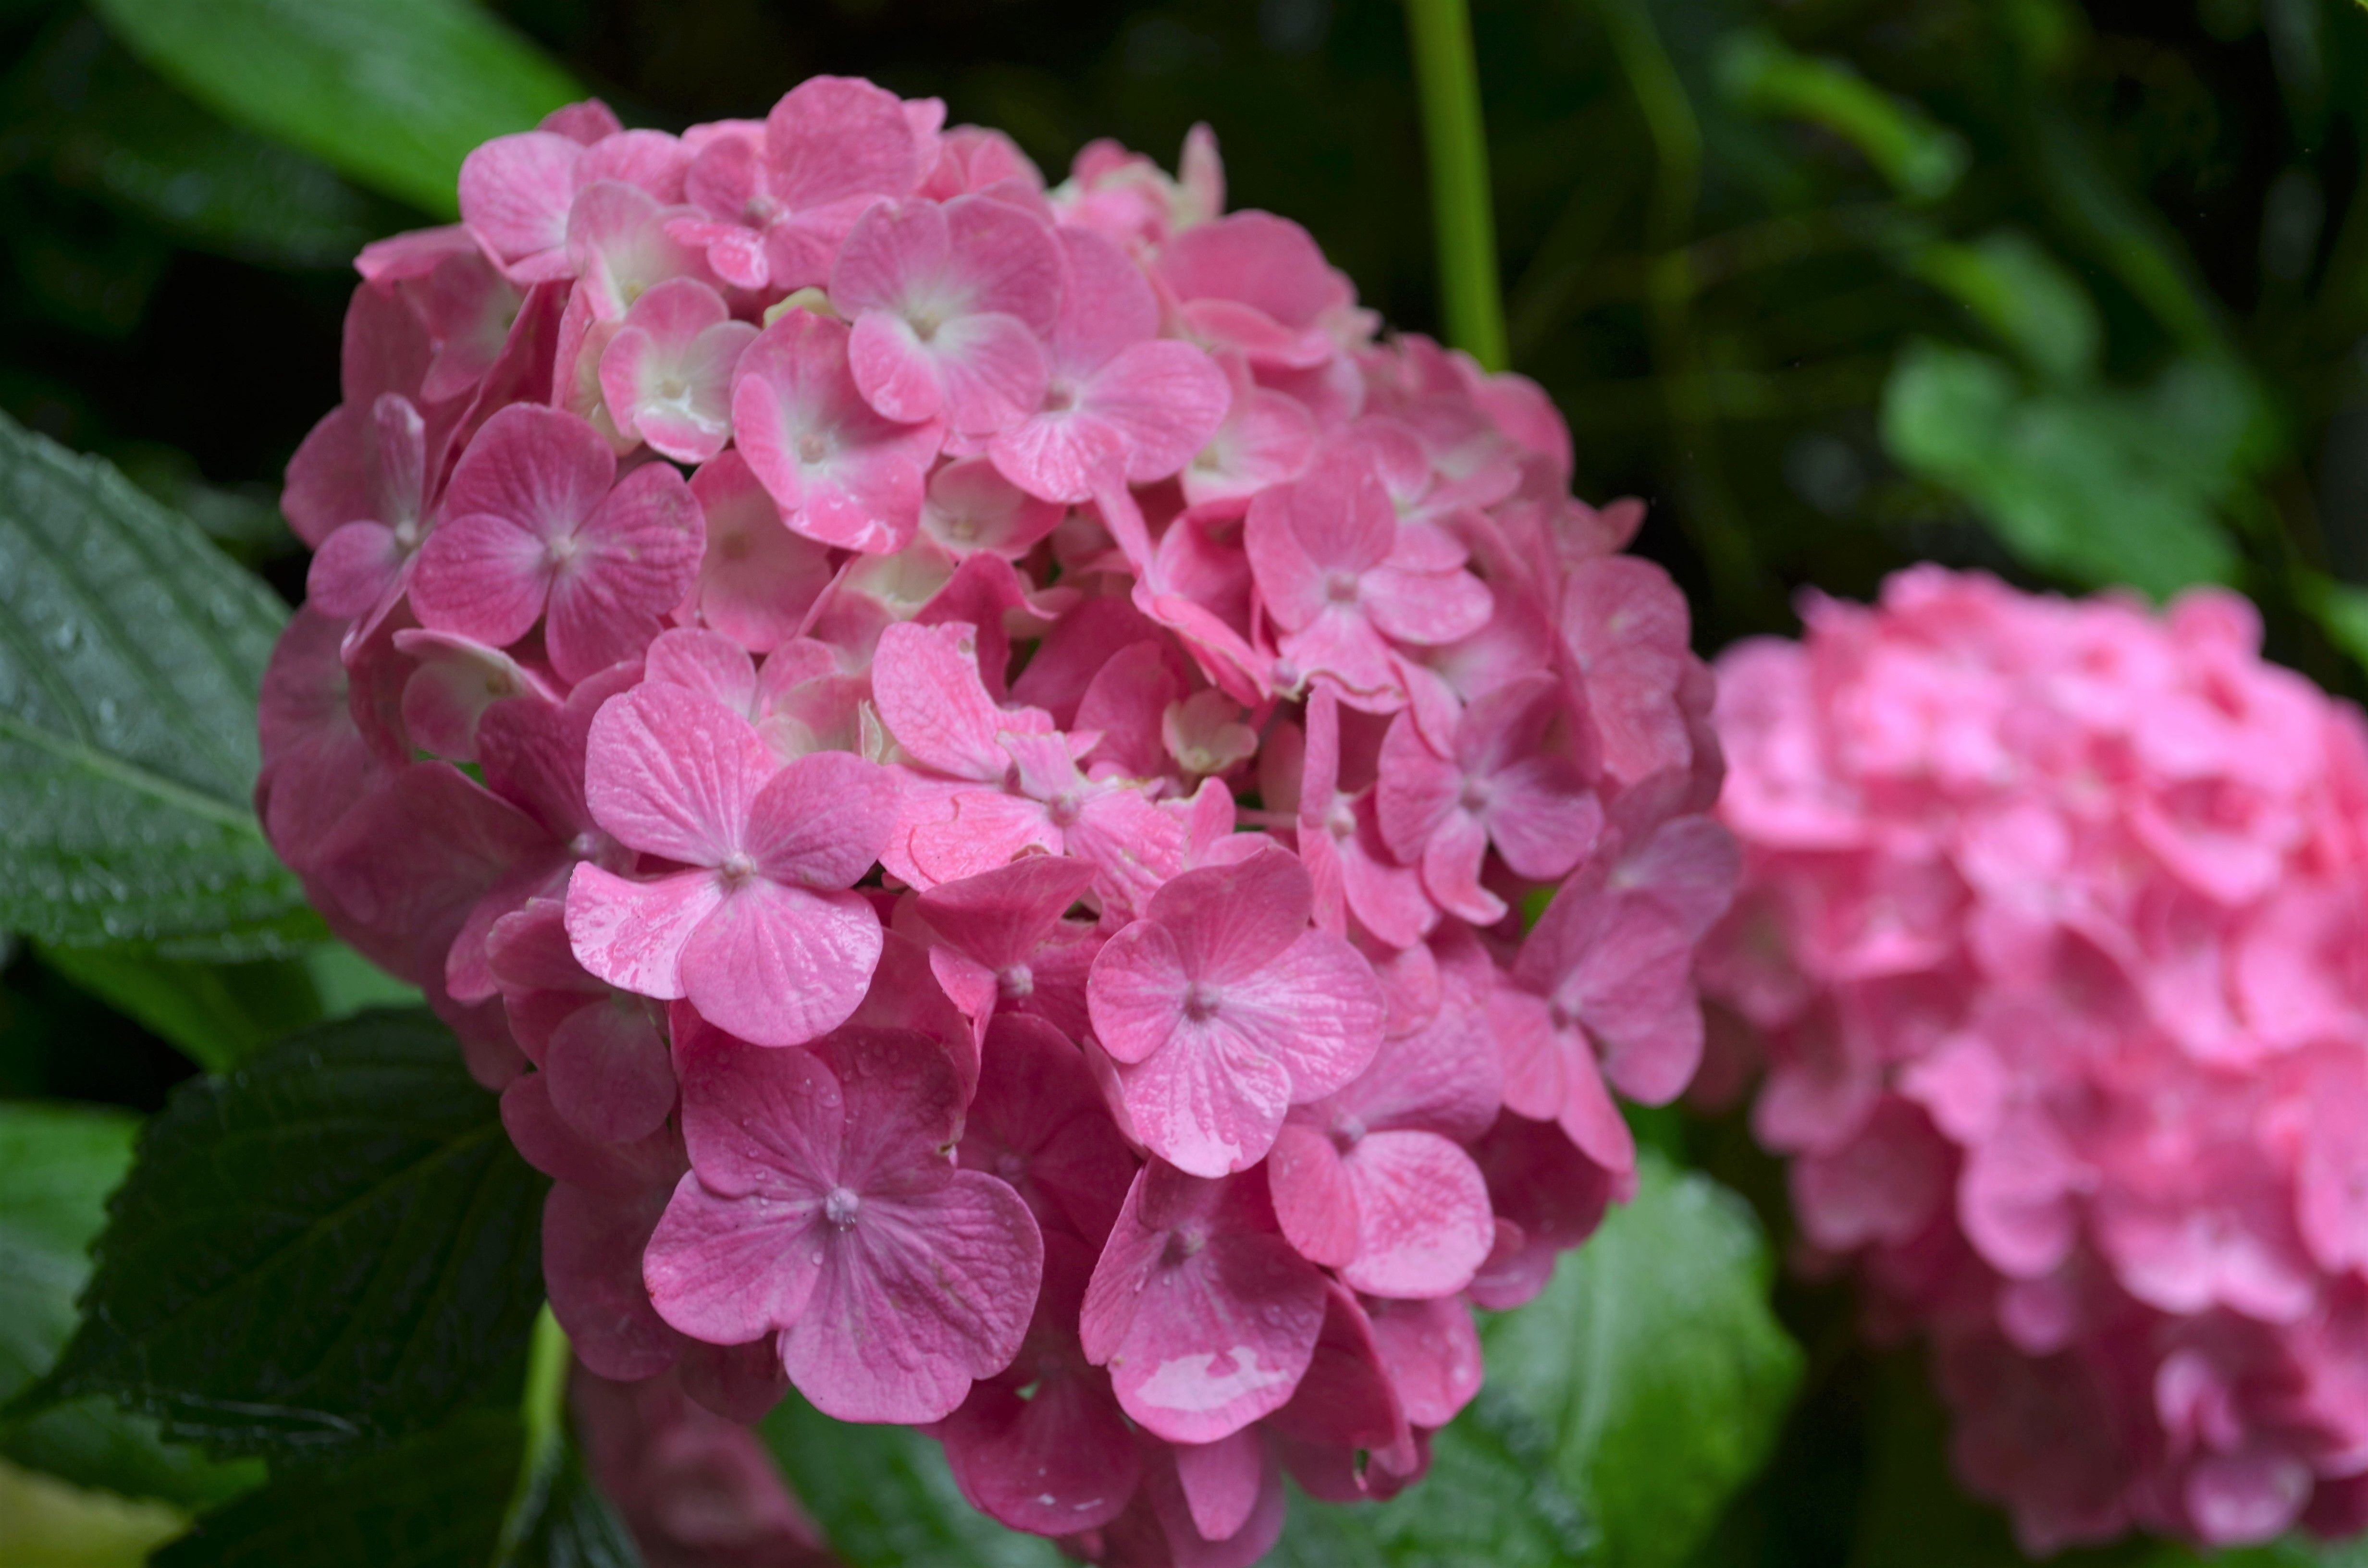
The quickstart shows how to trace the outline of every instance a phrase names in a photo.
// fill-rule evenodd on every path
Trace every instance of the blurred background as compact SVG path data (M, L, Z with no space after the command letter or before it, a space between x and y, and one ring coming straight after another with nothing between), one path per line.
M2367 693L2368 307L2367 11L2335 0L1474 0L1513 366L1542 382L1573 426L1581 494L1652 503L1640 545L1687 587L1704 653L1748 633L1792 631L1798 589L1861 597L1911 559L1985 566L2028 585L2168 594L2198 580L2236 584L2262 607L2271 653L2341 694ZM108 0L115 24L69 0L0 0L0 410L75 449L103 453L294 597L304 562L275 508L281 466L337 392L338 326L360 244L449 216L418 184L344 160L345 171L212 110L151 68L155 41L121 20L157 6ZM505 0L493 9L632 124L756 115L807 74L857 74L1010 132L1055 180L1087 138L1108 134L1167 162L1195 119L1216 130L1235 207L1265 207L1304 222L1371 305L1407 330L1438 326L1423 150L1398 0ZM1773 1471L1732 1514L1711 1556L1726 1562L1870 1560L1870 1530L1982 1542L1919 1562L1994 1562L1998 1527L1949 1497L1914 1376L1848 1354L1847 1303L1795 1283L1780 1304L1810 1354L1810 1383ZM154 1109L189 1062L31 952L10 952L0 980L0 1096L57 1096ZM1782 1236L1775 1186L1726 1120L1659 1125L1658 1139L1752 1194ZM1869 1518L1861 1483L1905 1464L1880 1490L1896 1519Z

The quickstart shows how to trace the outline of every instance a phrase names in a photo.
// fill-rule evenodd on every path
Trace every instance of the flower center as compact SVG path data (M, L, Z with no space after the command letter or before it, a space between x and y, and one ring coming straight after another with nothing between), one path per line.
M1014 1151L1006 1151L997 1156L996 1164L997 1176L1008 1184L1017 1187L1028 1174L1028 1163L1021 1154Z
M818 432L808 432L799 437L796 444L796 452L801 462L810 465L823 462L830 454L830 443L825 436Z
M681 402L687 395L689 388L687 381L677 374L662 378L656 390L659 402Z
M1359 578L1356 574L1345 571L1336 571L1327 577L1326 587L1327 597L1333 603L1347 604L1355 602L1359 596Z
M580 543L573 534L560 534L550 539L546 546L546 555L553 565L564 566L575 561L580 551Z
M1488 792L1485 781L1478 778L1467 778L1462 790L1460 803L1466 812L1477 813L1485 810L1488 802Z
M1326 816L1326 826L1331 836L1338 840L1347 840L1356 832L1356 819L1352 809L1346 801L1337 800Z
M735 890L754 878L757 869L753 858L745 851L734 851L724 858L718 868L719 873L728 890Z
M825 1219L834 1226L843 1231L852 1227L860 1211L860 1200L858 1194L844 1186L833 1188L825 1197L823 1207Z
M998 989L1001 997L1006 1000L1017 1000L1031 995L1034 988L1032 971L1029 965L1023 963L1014 965L1000 971L997 976Z
M1047 813L1053 824L1065 828L1076 823L1081 814L1081 803L1075 791L1065 791L1048 803Z
M1195 1021L1204 1021L1215 1016L1219 1010L1221 998L1216 987L1205 982L1194 982L1188 987L1183 1006L1186 1017Z
M744 215L749 226L761 229L769 224L781 210L780 205L769 195L758 194L748 199L744 208Z
M1184 1261L1196 1256L1205 1248L1209 1238L1205 1226L1193 1224L1171 1232L1167 1248L1167 1260L1172 1263Z
M1075 408L1078 401L1079 392L1076 385L1064 378L1056 378L1048 388L1044 407L1049 411L1063 412Z
M1342 1117L1332 1129L1332 1140L1338 1150L1345 1153L1354 1149L1367 1134L1368 1130L1360 1118L1352 1115Z

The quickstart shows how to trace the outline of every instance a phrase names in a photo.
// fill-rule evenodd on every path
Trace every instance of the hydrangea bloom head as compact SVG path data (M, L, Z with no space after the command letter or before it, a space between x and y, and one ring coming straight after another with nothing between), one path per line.
M1732 769L1722 813L1746 846L1745 892L1702 961L1705 986L1763 1038L1770 1066L1754 1110L1760 1139L1787 1155L1804 1237L1818 1253L1856 1258L1878 1328L1930 1337L1964 1480L2009 1506L2026 1546L2044 1551L2140 1527L2219 1545L2269 1539L2297 1524L2346 1533L2368 1520L2368 1421L2357 1392L2368 1365L2368 1212L2358 1200L2368 1168L2367 733L2357 711L2260 659L2254 612L2233 594L2199 589L2158 614L2111 597L2079 603L2020 594L1989 578L1921 567L1895 577L1873 608L1812 600L1803 642L1748 642L1722 659L1719 719Z
M1675 1096L1701 1050L1688 964L1731 881L1706 672L1686 651L1684 605L1657 569L1617 556L1635 513L1571 500L1568 437L1538 390L1416 337L1387 339L1303 229L1269 213L1226 213L1212 138L1194 132L1179 176L1099 142L1053 188L1008 140L860 82L816 77L757 120L642 132L582 105L466 161L460 225L372 246L348 320L345 397L290 464L286 506L318 563L266 685L262 819L336 929L427 992L457 1029L525 1157L552 1176L543 1254L552 1305L591 1373L748 1422L792 1385L837 1417L927 1426L981 1509L1107 1563L1252 1562L1280 1530L1285 1471L1327 1500L1387 1495L1412 1483L1483 1371L1470 1306L1518 1304L1629 1187L1634 1155L1611 1095ZM1513 911L1553 901L1534 935Z

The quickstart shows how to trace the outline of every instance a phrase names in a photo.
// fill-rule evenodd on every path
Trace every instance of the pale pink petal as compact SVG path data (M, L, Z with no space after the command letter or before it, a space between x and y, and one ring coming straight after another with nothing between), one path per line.
M1088 1003L1097 1039L1117 1062L1128 1063L1143 1062L1169 1043L1182 1023L1193 979L1177 938L1165 925L1144 919L1125 926L1104 946L1095 960L1088 988Z
M874 658L873 687L882 722L900 745L924 765L956 778L999 783L1012 766L997 739L1004 717L987 696L979 675L973 628L955 622L934 627L900 622L882 631Z
M1462 1300L1452 1297L1428 1301L1370 1302L1369 1312L1377 1350L1411 1424L1425 1427L1441 1427L1455 1417L1479 1391L1483 1374L1482 1348L1470 1309Z
M1123 478L1129 451L1127 440L1115 426L1073 410L1040 415L996 436L987 452L997 472L1027 494L1053 502L1077 503L1094 498L1106 486Z
M1130 1120L1144 1144L1177 1167L1196 1176L1220 1176L1249 1168L1264 1158L1280 1131L1293 1094L1290 1071L1269 1051L1267 1039L1248 1037L1226 1023L1187 1019L1181 1021L1164 1047L1139 1064L1119 1066L1118 1073Z
M507 518L484 512L452 517L430 533L421 551L408 588L414 608L424 627L502 648L522 638L541 618L553 571L544 541Z
M660 617L681 602L697 574L704 542L703 521L698 503L677 471L655 462L629 474L572 536L569 555L556 566L544 642L554 669L565 679L577 680L640 653L658 630Z
M1282 1063L1289 1074L1294 1104L1319 1098L1352 1080L1368 1066L1380 1044L1383 1008L1380 987L1364 958L1344 940L1329 933L1310 930L1254 976L1224 985L1217 1016L1262 1053Z
M1288 1121L1278 1134L1266 1165L1276 1213L1282 1233L1303 1257L1326 1267L1339 1267L1358 1256L1360 1226L1356 1189L1329 1138L1316 1127Z
M858 78L816 76L801 83L776 104L765 121L765 152L774 185L785 199L803 210L858 196L903 196L918 178L917 153L904 108L895 96ZM805 280L776 280L792 288Z
M566 925L574 951L587 971L609 983L652 998L671 999L685 995L681 967L685 948L696 929L722 904L724 895L716 876L704 870L684 871L646 882L627 880L586 862L576 865L569 882Z
M344 620L369 614L399 580L411 556L392 530L376 522L356 521L340 526L322 542L307 571L307 601L322 614Z
M849 892L816 892L757 878L723 893L680 949L679 972L683 992L702 1015L731 1033L760 1045L792 1046L819 1037L846 1020L861 1002L881 953L882 935L877 915L863 895Z
M1227 1540L1241 1531L1256 1508L1265 1484L1268 1462L1262 1441L1255 1431L1246 1428L1211 1443L1177 1445L1174 1450L1176 1470L1195 1530L1207 1541Z
M701 629L677 628L662 632L650 643L643 659L643 678L649 682L680 687L702 695L753 722L758 715L759 698L757 669L746 650L728 636Z
M1176 474L1208 441L1224 417L1232 394L1222 371L1200 348L1172 340L1140 343L1123 350L1094 374L1077 394L1077 409L1114 428L1127 444L1126 478L1131 483L1144 484Z
M701 465L689 483L702 511L707 544L690 602L700 619L754 653L765 653L798 636L806 611L830 580L831 570L826 549L791 531L780 512L737 450L728 450Z
M1262 971L1306 931L1314 897L1304 870L1289 853L1271 848L1236 865L1190 871L1171 881L1156 894L1146 914L1178 934L1194 979L1229 984Z
M629 846L691 864L716 866L744 848L751 804L776 767L769 753L746 720L710 699L676 686L646 685L612 699L594 717L587 744L586 794L590 812L609 832Z
M575 190L575 171L583 146L566 137L545 131L529 131L496 138L472 150L462 162L457 192L464 223L514 281L527 282L567 275L566 217Z
M1469 1156L1457 1144L1427 1131L1382 1131L1370 1133L1353 1146L1343 1163L1355 1195L1360 1236L1354 1257L1340 1270L1343 1281L1360 1291L1395 1299L1451 1296L1466 1287L1493 1245L1495 1228L1485 1181Z

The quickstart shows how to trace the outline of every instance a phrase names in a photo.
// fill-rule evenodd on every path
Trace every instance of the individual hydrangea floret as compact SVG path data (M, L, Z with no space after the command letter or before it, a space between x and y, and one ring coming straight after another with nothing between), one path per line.
M1574 501L1569 437L1539 390L1417 336L1388 337L1304 229L1275 214L1226 211L1213 137L1196 128L1178 172L1099 142L1053 186L1010 140L862 81L817 76L756 119L653 132L582 104L465 160L458 224L371 245L347 317L341 398L290 462L284 508L315 553L311 589L266 675L257 811L337 933L428 994L528 1160L552 1177L541 1247L547 1293L581 1363L595 1459L656 1561L686 1528L662 1494L673 1444L712 1463L748 1540L803 1551L796 1516L717 1420L752 1424L791 1388L831 1415L926 1428L977 1508L1117 1568L1253 1563L1281 1530L1286 1477L1326 1502L1387 1497L1413 1484L1485 1372L1472 1312L1525 1301L1634 1181L1617 1093L1664 1101L1690 1076L1703 1037L1689 969L1732 883L1708 671L1690 655L1683 602L1659 569L1619 555L1642 509Z
M1745 892L1702 962L1704 983L1764 1050L1769 1070L1753 1111L1759 1139L1787 1156L1805 1244L1827 1260L1854 1259L1875 1330L1928 1340L1964 1481L2008 1507L2024 1545L2041 1552L2141 1528L2216 1546L2267 1540L2296 1527L2349 1535L2368 1522L2368 1411L2358 1396L2367 1367L2368 990L2361 965L2368 846L2368 729L2358 711L2260 658L2260 625L2248 602L2220 589L2194 590L2158 613L2116 596L2070 602L1928 566L1894 576L1873 608L1811 599L1803 642L1746 642L1721 660L1720 725L1733 769L1722 814L1745 845Z

